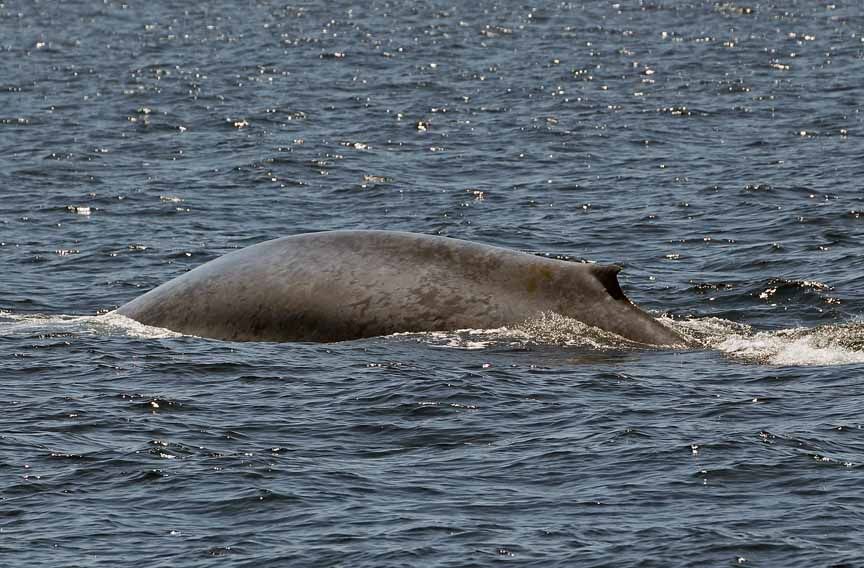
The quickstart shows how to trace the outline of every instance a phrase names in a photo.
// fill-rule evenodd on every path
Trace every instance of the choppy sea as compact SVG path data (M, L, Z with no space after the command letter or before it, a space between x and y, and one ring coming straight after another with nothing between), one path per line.
M4 566L544 566L864 566L864 143L864 9L858 1L752 0L741 2L686 0L327 2L10 1L0 3L0 562ZM462 238L540 254L622 265L621 284L632 299L696 342L689 350L628 349L551 315L521 328L409 334L331 344L222 342L147 328L109 312L174 276L237 248L284 235L344 228L402 230Z

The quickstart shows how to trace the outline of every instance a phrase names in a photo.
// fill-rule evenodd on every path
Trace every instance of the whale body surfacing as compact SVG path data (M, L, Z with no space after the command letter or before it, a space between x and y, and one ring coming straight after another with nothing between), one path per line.
M616 334L632 341L652 345L684 345L686 340L635 306L623 293L616 278L620 267L568 262L452 238L388 231L331 231L285 237L246 247L204 264L121 306L116 312L141 323L201 337L239 341L340 341L404 332L449 331L468 328L490 329L519 323L551 311Z

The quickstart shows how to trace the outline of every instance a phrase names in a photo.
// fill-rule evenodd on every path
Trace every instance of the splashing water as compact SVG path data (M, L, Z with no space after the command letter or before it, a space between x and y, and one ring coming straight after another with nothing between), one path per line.
M864 363L864 322L853 322L806 328L802 327L765 331L754 330L751 326L713 317L677 320L661 315L657 320L684 336L689 345L718 351L734 359L752 363L778 366L837 365ZM450 332L403 333L388 336L394 338L413 338L435 347L465 350L480 350L505 346L548 345L604 351L621 350L644 350L646 346L568 317L553 313L544 313L539 316L508 328L458 330ZM158 339L180 337L184 335L167 329L148 326L113 312L96 316L55 315L21 315L0 311L0 336L76 334L81 335L118 335L143 339ZM667 347L651 347L657 350L675 349Z
M793 328L770 331L758 331L748 325L712 317L677 320L662 316L657 319L684 337L689 345L718 351L729 357L750 363L781 366L840 365L864 362L864 323L858 322L820 326L815 328ZM467 350L483 349L506 344L515 345L540 344L608 351L615 350L643 350L646 346L565 316L552 313L546 313L513 327L484 330L461 330L453 332L436 332L418 335L424 340L437 346ZM418 334L400 334L417 338ZM669 350L669 347L653 348L657 350Z
M0 336L26 336L53 335L66 333L78 335L121 335L129 337L144 339L156 339L178 337L183 335L170 330L145 325L114 312L96 316L21 314L16 314L0 311Z
M864 362L864 324L857 322L819 326L814 328L801 327L769 331L757 331L747 325L716 318L707 318L676 321L661 317L661 321L689 339L707 348L717 350L733 358L755 363L783 366L816 365L840 365Z

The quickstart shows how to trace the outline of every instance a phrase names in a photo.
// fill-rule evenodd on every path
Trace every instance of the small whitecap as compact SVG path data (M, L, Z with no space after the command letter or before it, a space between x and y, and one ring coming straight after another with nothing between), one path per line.
M162 328L146 325L112 311L106 314L94 317L91 322L97 330L111 334L119 334L142 339L157 339L166 338L181 337L184 335L164 328Z

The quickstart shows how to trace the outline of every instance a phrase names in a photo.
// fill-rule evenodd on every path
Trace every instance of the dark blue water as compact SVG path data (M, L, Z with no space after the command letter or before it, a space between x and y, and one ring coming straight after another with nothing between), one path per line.
M0 405L0 564L7 566L487 566L862 566L864 359L862 95L864 91L864 10L854 1L646 2L227 3L7 2L0 5ZM690 350L627 350L554 317L514 330L405 335L326 345L219 342L144 327L108 312L145 291L227 251L279 236L339 228L395 229L463 238L528 251L625 265L621 284L632 298L702 345Z

